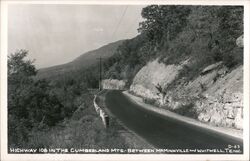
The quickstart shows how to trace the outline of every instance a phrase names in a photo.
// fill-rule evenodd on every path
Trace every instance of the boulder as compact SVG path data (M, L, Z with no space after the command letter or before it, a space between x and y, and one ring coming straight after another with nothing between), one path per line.
M215 112L211 115L210 122L210 123L215 124L213 125L220 126L222 123L222 119L223 119L221 114L219 113L221 112Z
M235 108L229 104L227 104L223 107L226 109L226 113L228 114L226 114L228 119L235 119Z
M239 47L244 47L244 38L242 34L241 36L236 39L236 45Z
M200 113L198 117L198 121L199 120L203 122L209 122L211 117L211 116L207 114L209 113Z
M242 108L235 108L237 109L235 119L234 120L235 124L235 128L239 129L243 129L243 115Z
M203 70L201 73L201 75L204 75L217 68L223 63L221 62L219 62L208 66L204 69Z

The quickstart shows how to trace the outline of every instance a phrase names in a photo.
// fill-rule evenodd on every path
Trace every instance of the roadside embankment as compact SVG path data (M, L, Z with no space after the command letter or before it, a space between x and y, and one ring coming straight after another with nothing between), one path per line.
M117 118L110 112L106 106L105 101L105 97L108 91L109 90L103 90L103 92L96 97L96 101L99 106L104 110L109 117L109 126L116 129L121 137L123 137L126 143L129 148L141 149L145 148L149 148L153 149L155 147L149 143L144 139L129 129Z
M239 130L223 127L217 127L206 124L194 119L177 114L168 110L164 109L148 104L144 103L142 98L131 94L127 91L124 91L123 94L130 98L132 101L139 105L143 108L150 111L155 112L163 116L170 117L184 122L190 124L200 127L205 128L218 132L235 137L239 139L242 139L243 135L241 130Z
M241 130L243 129L243 65L240 65L232 69L227 68L221 61L210 65L199 68L199 71L192 77L189 75L185 75L189 68L191 61L187 60L179 64L166 65L160 62L156 58L156 60L149 62L136 74L130 87L130 92L136 95L144 98L144 101L150 104L156 105L164 109L169 110L188 117L197 119L202 122L208 123L214 126L225 127Z

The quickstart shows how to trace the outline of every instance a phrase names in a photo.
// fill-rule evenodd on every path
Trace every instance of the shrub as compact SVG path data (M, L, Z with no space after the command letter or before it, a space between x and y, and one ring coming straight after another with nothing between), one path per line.
M231 51L228 51L230 52L224 54L223 57L224 64L229 68L232 68L239 64L243 64L243 49L241 48L235 48Z
M198 118L198 114L195 108L194 109L194 104L192 103L188 103L188 104L181 106L180 107L176 109L172 109L172 111L178 113L178 114L194 118L196 118L194 119Z
M147 98L143 98L143 102L147 104L155 105L156 104L156 100L155 99Z

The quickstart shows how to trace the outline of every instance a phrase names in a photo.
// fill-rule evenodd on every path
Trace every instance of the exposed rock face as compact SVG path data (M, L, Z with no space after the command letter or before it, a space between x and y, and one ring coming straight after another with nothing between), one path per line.
M219 78L218 79L214 84L210 85L204 93L207 99L203 102L204 108L208 109L208 108L212 106L217 105L212 111L216 111L216 110L220 112L220 114L217 118L217 120L220 120L220 123L214 122L215 125L222 125L239 129L242 129L242 124L243 116L242 112L243 108L243 67L241 66L234 70L223 77ZM212 113L209 112L206 114L210 114L212 117Z
M242 100L238 100L233 97L231 97L232 101L230 102L225 101L226 94L221 94L222 99L207 97L209 98L202 99L196 102L200 105L195 107L200 110L200 112L198 116L198 119L203 122L209 122L214 125L219 126L224 126L231 127L239 129L242 129L243 115L242 111L243 107L241 104Z
M205 68L198 77L191 81L179 84L173 89L163 94L159 94L159 89L157 89L157 85L158 85L166 89L171 82L175 80L179 72L183 65L170 65L166 66L156 60L149 63L141 69L135 77L131 86L130 85L130 90L136 94L146 98L155 99L161 105L173 110L177 110L184 107L190 107L192 104L192 109L197 114L196 118L201 121L210 123L216 126L223 126L242 129L243 115L243 66L240 66L230 72L227 68L223 66L221 62L209 66Z
M102 81L102 85L103 89L110 89L123 90L125 88L126 82L123 80L110 79L106 79Z
M165 64L157 62L159 61L157 60L153 60L155 61L150 62L139 71L135 77L131 86L130 85L130 90L138 95L148 98L153 99L157 99L160 97L158 93L160 93L159 92L156 87L159 83L160 86L166 86L173 81L178 74L178 71L182 68L181 66L171 65L166 66Z
M214 69L218 68L218 65L219 67L222 63L223 62L219 62L215 64L213 64L208 66L204 69L203 70L201 73L201 75L204 75L212 71L212 70L216 70Z

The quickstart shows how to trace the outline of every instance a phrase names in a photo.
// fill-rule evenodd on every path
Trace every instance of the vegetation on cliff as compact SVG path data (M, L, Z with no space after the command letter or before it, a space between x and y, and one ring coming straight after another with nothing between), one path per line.
M243 47L237 39L243 35L243 6L180 6L152 5L144 8L141 13L144 21L139 24L139 35L133 39L125 41L118 49L116 53L105 64L106 78L110 78L127 80L127 86L133 94L144 97L144 101L192 118L218 126L223 126L242 129L242 91L243 87L242 78L243 72L242 68L243 62ZM237 70L238 74L235 74Z
M116 53L104 64L106 73L106 78L125 79L130 80L127 82L131 83L136 73L149 61L159 58L159 61L165 63L166 65L173 64L178 64L187 59L191 60L192 63L183 70L182 77L189 77L188 79L196 77L203 68L204 67L217 62L222 61L227 67L232 68L240 64L243 64L243 49L236 46L235 40L243 34L243 6L178 6L156 5L152 5L144 8L141 13L144 21L139 24L139 30L140 34L136 37L130 40L126 40L122 45L120 45Z

